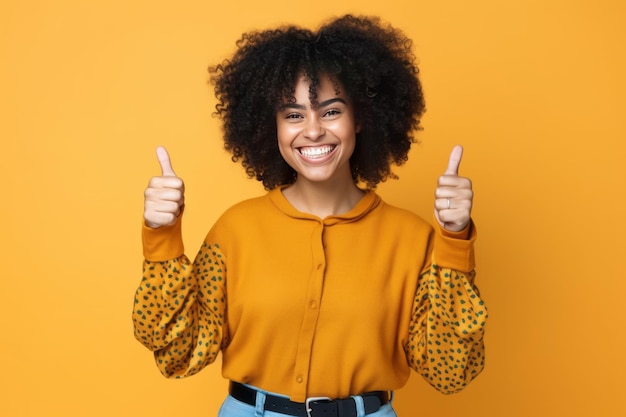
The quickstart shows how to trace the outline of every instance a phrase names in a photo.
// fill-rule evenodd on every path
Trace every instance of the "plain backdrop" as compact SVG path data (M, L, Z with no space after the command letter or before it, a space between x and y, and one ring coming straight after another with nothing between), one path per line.
M489 308L486 369L462 394L442 396L414 373L406 387L397 392L395 403L401 417L426 415L487 416L626 416L623 398L625 366L624 297L625 217L626 89L626 3L620 0L434 1L351 0L331 2L156 0L31 0L0 3L0 257L0 307L1 369L0 416L214 416L227 391L218 363L185 380L168 380L159 375L150 353L133 339L131 314L134 291L141 277L140 229L144 189L150 177L159 173L154 147L167 145L176 171L187 183L184 235L188 255L193 257L209 228L224 209L239 200L265 193L222 149L219 121L211 116L215 101L207 82L207 67L229 57L241 32L287 23L315 27L325 19L346 13L379 15L412 37L429 108L408 163L395 171L401 179L383 183L377 191L390 203L409 209L431 221L435 180L445 169L450 149L459 142L466 148L460 172L473 180L476 194L474 216L479 231L477 281Z

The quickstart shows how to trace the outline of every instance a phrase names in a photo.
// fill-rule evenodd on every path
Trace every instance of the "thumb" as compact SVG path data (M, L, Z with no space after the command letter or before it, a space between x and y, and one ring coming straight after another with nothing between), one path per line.
M172 167L169 155L167 151L164 147L160 146L156 149L157 156L162 172L162 176L176 176L176 175Z
M449 159L448 166L444 174L445 175L458 175L459 168L463 153L463 147L459 145L456 145L451 152Z

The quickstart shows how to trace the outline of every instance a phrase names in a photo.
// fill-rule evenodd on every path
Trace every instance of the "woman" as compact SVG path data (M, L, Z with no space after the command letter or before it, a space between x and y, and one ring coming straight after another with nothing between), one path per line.
M315 31L293 27L244 34L232 59L209 69L218 101L216 113L223 120L225 147L250 175L263 182L268 194L239 203L225 212L211 229L193 263L184 255L180 220L184 205L184 182L174 174L166 149L157 148L163 175L152 178L145 193L144 228L144 276L135 296L134 321L136 338L154 352L158 367L166 377L184 377L198 372L223 352L223 376L230 380L230 394L220 409L220 416L280 416L289 415L394 416L390 393L406 384L411 368L423 375L437 390L446 393L458 392L478 374L484 366L483 343L486 310L474 284L473 244L476 234L470 215L473 195L470 180L457 175L463 148L456 147L435 192L434 228L413 213L385 204L373 189L379 183L392 176L391 165L405 162L425 106L409 40L397 29L381 24L377 18L346 16L332 21Z

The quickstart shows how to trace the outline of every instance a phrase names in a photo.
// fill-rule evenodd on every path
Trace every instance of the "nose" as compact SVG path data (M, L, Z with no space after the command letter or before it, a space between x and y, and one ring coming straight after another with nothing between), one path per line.
M317 140L325 134L324 128L318 116L314 115L315 116L309 116L303 131L304 136L308 139L315 141Z

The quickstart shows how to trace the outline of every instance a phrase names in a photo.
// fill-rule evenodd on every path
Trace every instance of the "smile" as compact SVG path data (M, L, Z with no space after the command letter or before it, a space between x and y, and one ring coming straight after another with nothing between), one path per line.
M312 159L317 159L322 158L327 155L331 153L336 147L335 145L323 145L325 146L313 147L304 147L298 148L299 153L307 158Z

